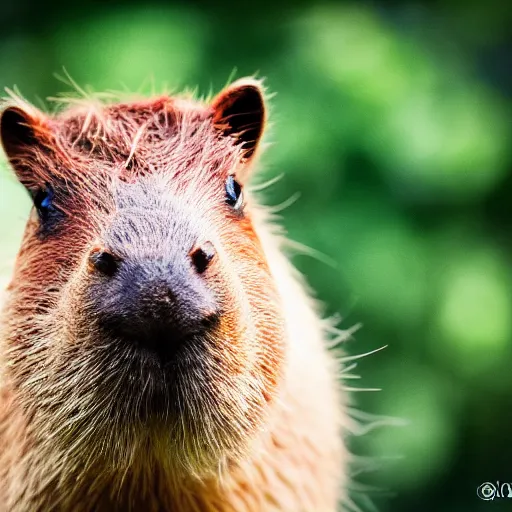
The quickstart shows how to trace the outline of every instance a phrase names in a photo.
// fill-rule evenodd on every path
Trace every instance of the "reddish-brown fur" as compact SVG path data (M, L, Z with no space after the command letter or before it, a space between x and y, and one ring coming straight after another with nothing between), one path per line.
M51 184L61 216L56 227L43 233L36 212L31 213L5 300L0 344L0 502L8 511L67 510L271 511L334 511L346 484L346 452L343 446L344 401L336 383L336 364L324 345L325 329L302 283L280 250L282 238L269 222L269 215L251 198L247 182L265 120L260 84L251 79L235 83L208 104L175 96L103 106L92 101L79 103L49 117L16 97L3 116L2 141L19 180L31 192ZM99 337L91 302L102 287L87 261L90 252L115 242L122 257L158 258L170 250L178 230L188 230L215 244L217 255L204 278L224 311L214 333L205 337L191 359L171 379L159 367L140 362L131 351ZM244 185L245 205L243 216L230 211L224 200L224 182L231 173ZM163 395L172 386L172 402L152 414L151 397ZM249 115L247 124L230 131L236 115Z

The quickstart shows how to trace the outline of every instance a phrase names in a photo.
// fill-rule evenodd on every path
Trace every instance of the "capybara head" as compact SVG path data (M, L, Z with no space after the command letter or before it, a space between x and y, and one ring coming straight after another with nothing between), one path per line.
M266 111L260 82L242 78L209 102L169 96L123 103L101 104L93 100L76 102L55 115L44 114L19 98L4 107L0 123L1 141L15 174L34 200L4 308L6 376L27 419L30 435L45 449L79 468L103 463L129 468L145 450L173 465L173 470L201 474L218 470L222 463L242 456L263 424L279 382L284 353L284 324L275 285L253 223L246 184L265 124Z

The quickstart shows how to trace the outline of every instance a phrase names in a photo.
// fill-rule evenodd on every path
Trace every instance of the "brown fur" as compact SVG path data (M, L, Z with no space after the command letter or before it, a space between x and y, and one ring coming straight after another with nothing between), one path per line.
M326 330L302 282L281 252L282 236L272 226L269 214L255 203L246 183L266 116L261 102L261 112L239 112L252 115L242 131L230 132L232 117L223 114L244 94L251 94L251 109L261 92L259 82L248 80L235 82L209 104L178 97L163 97L105 106L90 102L70 106L61 113L48 117L16 97L9 110L21 119L30 136L30 144L10 134L8 125L2 132L4 147L20 182L31 192L50 183L55 189L55 203L63 214L56 228L43 234L36 212L31 213L4 304L0 348L0 502L10 512L49 510L247 511L335 511L337 501L345 494L347 454L341 439L347 425L343 397L338 388L336 363L325 347ZM125 257L158 258L171 248L178 230L193 232L214 243L218 254L205 278L222 307L222 315L215 332L205 337L171 378L157 365L140 360L129 347L121 347L111 339L99 339L90 290L101 293L101 285L87 264L89 252L110 243ZM232 213L224 202L224 184L228 174L235 174L244 187L245 207L243 216ZM164 405L154 413L152 407L154 396L163 397Z

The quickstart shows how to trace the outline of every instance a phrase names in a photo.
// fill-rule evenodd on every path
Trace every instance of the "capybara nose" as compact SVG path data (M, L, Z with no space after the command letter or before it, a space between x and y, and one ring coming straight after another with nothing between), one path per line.
M187 341L212 329L218 320L218 310L215 298L205 279L205 273L215 255L215 251L212 244L208 242L180 258L174 257L172 261L166 262L160 258L153 260L149 258L132 261L120 258L105 250L92 251L89 257L89 264L99 278L94 284L94 295L91 299L98 324L105 334L124 343L129 343L162 356L171 356Z
M203 244L193 249L190 254L190 258L194 267L196 271L200 274L204 273L209 266L215 255L215 248L211 242L208 241Z
M89 265L94 269L100 273L108 276L112 276L117 270L119 262L119 259L115 257L112 253L105 250L99 249L94 249L89 256Z

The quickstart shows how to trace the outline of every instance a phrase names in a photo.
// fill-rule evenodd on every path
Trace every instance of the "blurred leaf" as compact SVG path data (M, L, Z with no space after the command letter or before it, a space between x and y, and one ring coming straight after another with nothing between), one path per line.
M369 435L366 440L372 448L372 452L377 459L382 458L382 474L380 478L382 484L395 492L402 492L422 486L428 485L429 481L441 478L444 472L449 470L448 465L454 448L455 430L453 416L455 412L452 394L447 392L445 383L439 374L424 366L407 361L407 364L396 364L394 368L388 368L380 374L385 389L378 395L378 408L380 413L408 422L408 426L382 428Z
M61 26L54 36L54 47L57 53L56 59L65 67L79 84L91 84L97 90L112 89L118 90L125 85L131 92L145 85L147 89L151 90L151 80L156 86L156 91L160 90L162 83L167 83L174 88L188 86L187 80L199 67L206 36L207 26L196 10L128 5L122 9L109 9L100 17L85 17L81 23L68 26Z
M512 340L512 323L511 319L512 299L510 276L506 265L497 252L488 247L467 251L456 250L445 255L446 266L441 277L442 288L437 305L436 320L437 328L431 340L433 349L441 358L458 362L452 367L457 371L474 375L491 370L504 356Z
M364 8L340 6L336 7L315 7L302 19L298 31L297 47L303 60L339 90L340 100L348 96L359 109L356 122L363 131L359 144L373 154L373 158L381 162L387 177L398 188L413 196L434 200L442 198L465 200L481 197L489 192L504 175L507 169L505 163L510 157L509 138L511 134L509 115L503 104L480 87L476 87L461 74L454 73L450 63L438 61L421 50L418 44L394 31L370 11Z

